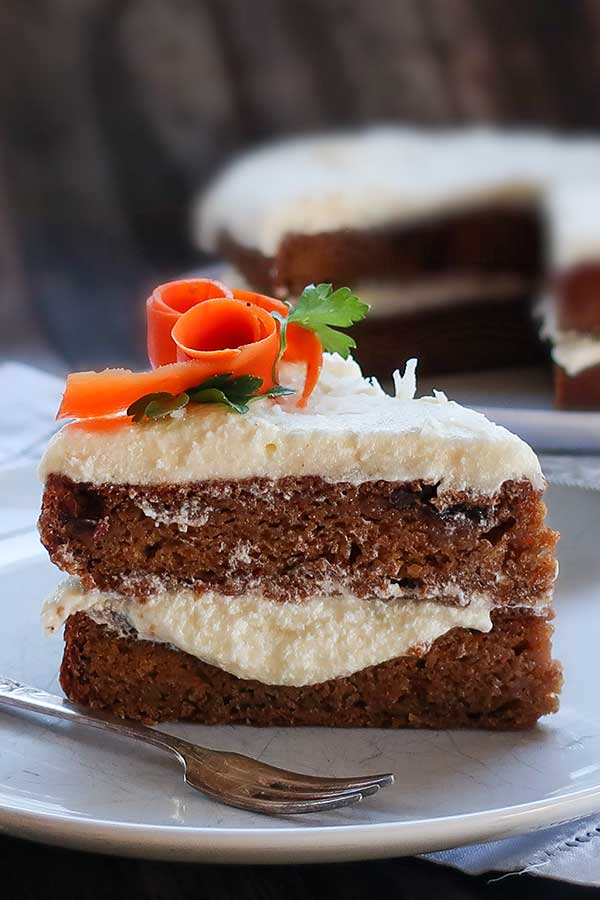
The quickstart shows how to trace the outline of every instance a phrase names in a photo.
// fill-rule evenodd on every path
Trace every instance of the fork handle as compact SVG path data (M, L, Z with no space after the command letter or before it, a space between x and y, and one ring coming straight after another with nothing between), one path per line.
M80 724L115 733L122 736L142 741L160 749L169 751L180 757L179 745L183 748L186 742L139 723L118 719L105 711L83 709L62 698L33 687L22 684L11 679L0 676L0 706L24 709L74 722Z

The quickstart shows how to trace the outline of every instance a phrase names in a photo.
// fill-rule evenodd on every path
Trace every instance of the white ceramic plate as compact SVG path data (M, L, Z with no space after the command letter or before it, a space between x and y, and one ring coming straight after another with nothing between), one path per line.
M169 730L201 743L248 752L276 765L333 775L394 771L397 784L349 811L274 820L223 807L186 788L175 765L157 752L120 739L29 714L0 712L0 829L13 834L77 848L175 860L248 863L353 860L409 854L504 837L600 810L600 705L597 666L600 626L598 533L600 525L600 493L556 488L549 490L550 521L564 533L560 546L561 574L557 599L556 655L565 663L565 688L560 712L529 733L424 732L369 730L207 728L199 726L168 726ZM55 692L62 641L42 636L37 615L43 598L61 576L47 560L31 528L39 502L39 487L29 466L0 473L0 601L3 610L0 634L0 671L5 675Z

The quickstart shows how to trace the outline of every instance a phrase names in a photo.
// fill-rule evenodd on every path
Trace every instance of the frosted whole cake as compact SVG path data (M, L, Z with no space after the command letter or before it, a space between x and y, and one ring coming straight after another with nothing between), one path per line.
M600 182L600 140L589 138L568 138L547 133L470 128L436 131L402 127L383 127L289 139L250 151L231 163L200 198L195 222L196 240L204 251L223 257L233 268L230 279L278 296L295 297L309 280L351 285L372 306L369 320L358 325L358 359L365 372L387 378L397 359L417 354L423 372L445 372L529 363L545 355L532 312L543 294L552 306L543 323L542 338L551 342L556 369L556 403L564 408L600 408L600 217L597 186Z
M573 184L554 191L551 197L553 229L552 238L553 277L548 280L542 301L537 311L541 321L541 333L550 343L555 375L555 397L557 407L567 409L600 409L600 189L597 184Z
M561 676L550 649L556 534L545 525L544 481L536 455L520 438L439 394L415 399L415 360L394 375L395 393L388 394L351 359L352 339L343 330L364 317L367 308L351 291L322 284L304 289L295 305L209 281L188 280L158 287L148 302L148 342L152 371L109 370L69 375L59 415L72 420L51 441L40 467L45 486L39 531L53 561L70 576L44 605L43 622L50 633L65 626L61 684L69 699L141 720L190 719L208 724L524 728L556 709Z

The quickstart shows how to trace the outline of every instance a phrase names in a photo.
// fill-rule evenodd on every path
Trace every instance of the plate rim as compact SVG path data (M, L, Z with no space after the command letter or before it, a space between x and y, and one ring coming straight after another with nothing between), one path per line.
M89 818L78 815L28 810L0 799L0 829L15 836L77 849L118 855L177 861L252 864L315 863L333 861L356 861L439 851L465 845L503 839L530 831L574 820L597 811L600 807L600 783L565 796L481 811L419 820L327 826L321 825L284 828L244 828L162 825Z
M222 827L151 824L87 817L79 814L28 809L4 791L0 796L0 832L49 844L100 853L176 861L244 864L279 864L378 859L436 851L464 845L501 839L575 819L600 811L600 780L597 784L561 795L509 806L444 816L388 822L329 825L291 824L289 828ZM36 463L23 462L0 467L0 482L17 469L22 477L27 468L36 479Z

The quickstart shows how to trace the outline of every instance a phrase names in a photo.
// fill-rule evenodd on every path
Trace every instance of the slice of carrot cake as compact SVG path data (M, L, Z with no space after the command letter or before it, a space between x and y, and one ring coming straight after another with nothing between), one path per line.
M39 530L53 561L70 576L44 606L43 621L50 632L66 624L61 683L70 699L127 717L155 720L183 718L213 724L523 728L556 709L561 676L550 650L556 534L545 526L544 481L535 453L516 436L440 395L415 399L415 361L394 376L395 396L389 395L348 356L353 341L339 329L359 320L367 310L349 290L310 285L293 308L269 297L188 280L157 288L148 305L150 356L161 363L145 374L116 370L70 375L59 415L76 418L52 440L40 467L45 487Z

